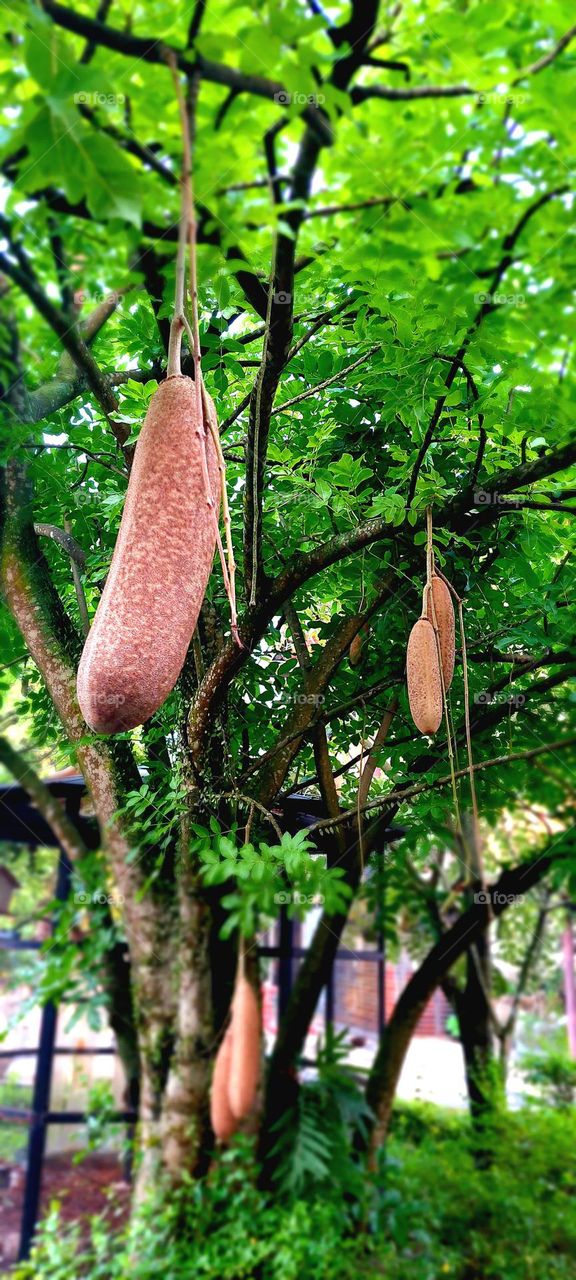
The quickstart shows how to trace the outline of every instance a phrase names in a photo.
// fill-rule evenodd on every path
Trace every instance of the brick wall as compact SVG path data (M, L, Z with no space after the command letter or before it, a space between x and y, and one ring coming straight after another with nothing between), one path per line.
M378 964L370 961L351 960L337 962L335 969L334 994L334 1009L335 1021L356 1029L375 1032L378 1026ZM451 1009L441 990L437 990L429 1002L420 1019L415 1034L421 1036L443 1036L445 1032L445 1021ZM396 964L386 963L385 974L385 1000L386 1018L389 1018L397 999L410 977L413 970L409 960L403 957Z

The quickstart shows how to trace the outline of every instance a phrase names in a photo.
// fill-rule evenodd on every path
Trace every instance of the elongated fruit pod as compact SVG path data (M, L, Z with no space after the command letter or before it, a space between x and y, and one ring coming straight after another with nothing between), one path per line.
M349 658L350 666L354 668L360 664L362 654L363 640L359 632L352 640L349 649Z
M455 614L450 591L445 582L435 573L432 577L431 590L428 594L427 615L429 620L434 624L434 614L437 627L445 691L448 691L452 682L455 662ZM433 613L431 596L435 607Z
M229 1093L229 1101L232 1112L238 1120L245 1118L252 1108L255 1099L260 1073L260 1039L261 1035L260 1012L256 994L252 986L244 976L240 975L237 980L232 1007L232 1042Z
M219 475L214 446L209 434L205 446L202 422L198 422L194 384L189 377L175 376L163 381L151 400L138 440L118 537L104 590L82 654L77 681L79 704L89 726L98 733L113 733L140 725L161 706L179 677L202 604L214 556L219 505ZM205 448L208 464L208 480L215 509L208 507L203 454Z
M216 1057L212 1079L210 1099L210 1112L212 1128L218 1140L225 1142L229 1140L238 1128L238 1120L230 1108L229 1093L232 1045L232 1031L229 1027L221 1044Z
M351 641L349 649L349 658L350 666L354 668L360 664L364 648L370 633L370 628L366 623Z
M431 622L425 617L421 617L414 625L410 634L407 650L407 685L411 714L417 728L424 734L434 734L440 726L443 706L439 656L436 635Z

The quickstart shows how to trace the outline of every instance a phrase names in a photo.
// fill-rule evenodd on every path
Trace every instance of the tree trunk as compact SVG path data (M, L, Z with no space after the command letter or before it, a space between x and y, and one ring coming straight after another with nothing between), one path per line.
M568 915L565 929L563 935L563 952L564 974L565 1000L568 1040L569 1049L571 1057L576 1059L576 988L574 968L574 943L572 917Z
M488 978L488 950L486 934L482 934L475 947L476 955L469 949L466 960L467 974L464 989L456 994L455 1001L465 1066L465 1071L470 1113L473 1124L480 1127L494 1110L495 1098L494 1094L493 1047L489 1008L486 993Z
M210 911L189 869L183 869L180 878L181 935L179 961L178 1003L176 1017L176 1040L162 1106L161 1129L162 1159L172 1181L176 1183L187 1173L201 1174L206 1169L213 1141L209 1115L209 1089L215 1041L211 970L210 938L211 928Z
M490 918L485 902L477 902L465 912L434 946L404 989L383 1032L366 1088L366 1099L373 1113L374 1119L368 1139L358 1136L357 1144L361 1149L368 1141L372 1152L383 1142L388 1131L396 1088L407 1050L420 1017L434 991L455 963L483 934ZM544 852L539 858L503 872L494 888L492 914L499 917L519 892L525 893L543 878L551 864L551 857Z

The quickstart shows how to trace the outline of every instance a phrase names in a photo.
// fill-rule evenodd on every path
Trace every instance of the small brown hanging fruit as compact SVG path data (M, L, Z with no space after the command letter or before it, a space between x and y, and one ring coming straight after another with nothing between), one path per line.
M349 658L350 666L354 668L360 664L364 648L369 635L370 629L368 625L364 624L360 630L352 640L349 649Z
M177 681L198 619L214 557L220 485L216 454L211 437L204 438L204 424L199 422L194 382L186 376L170 376L159 386L150 403L137 444L118 537L106 583L81 657L77 685L80 707L89 726L98 733L113 733L139 726L160 707ZM204 475L206 457L213 508L208 507Z
M210 1099L210 1112L212 1128L217 1139L223 1142L228 1141L233 1135L238 1127L238 1121L231 1109L229 1099L229 1092L232 1046L232 1030L229 1026L216 1056L212 1080Z
M360 633L358 633L351 642L349 649L349 658L350 666L354 668L358 666L361 660L361 658L363 643Z
M438 647L435 631L429 619L423 616L415 623L410 634L407 650L407 685L411 714L417 728L424 734L435 734L439 727L442 719L443 700Z
M427 618L434 624L435 619L437 629L445 690L448 691L452 683L455 661L455 614L450 591L447 585L437 574L433 574L431 584L431 590L428 594ZM433 612L431 595L433 598L434 610Z
M260 1073L260 1041L261 1035L260 1012L257 996L253 988L244 975L240 974L237 980L232 1007L232 1041L229 1092L229 1100L231 1111L238 1120L245 1118L252 1108L255 1099Z

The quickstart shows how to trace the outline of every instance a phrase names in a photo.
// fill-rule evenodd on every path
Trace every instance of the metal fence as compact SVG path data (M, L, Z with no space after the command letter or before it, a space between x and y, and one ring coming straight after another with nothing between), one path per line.
M87 1121L87 1112L50 1110L54 1058L58 1055L75 1054L115 1054L114 1047L66 1047L57 1045L58 1009L52 1002L42 1008L39 1039L36 1048L0 1050L0 1059L34 1056L36 1061L30 1108L0 1107L0 1121L25 1123L28 1128L27 1157L18 1256L20 1260L28 1257L39 1213L48 1126L78 1124ZM64 903L70 891L72 870L69 860L41 815L35 810L24 790L14 785L0 786L0 841L23 844L32 849L40 846L58 848L55 900ZM259 955L278 961L278 1020L282 1017L290 997L296 964L306 956L307 949L296 944L294 923L282 906L279 916L277 945L261 945ZM88 847L97 847L98 831L95 823L81 816L80 806L85 790L83 779L79 777L47 782L51 792L62 801L68 815L79 829ZM383 934L378 933L376 948L359 951L341 947L336 952L336 961L364 961L377 965L377 1032L385 1022L385 952ZM318 802L307 796L288 797L286 828L296 830L318 819ZM39 950L41 942L22 938L15 931L0 933L0 951ZM324 1019L330 1024L334 1019L334 965L325 990ZM136 1112L126 1109L113 1112L106 1118L128 1127L128 1136L132 1137L137 1116ZM124 1167L125 1177L130 1178L130 1156ZM395 837L401 832L394 830L389 836Z

